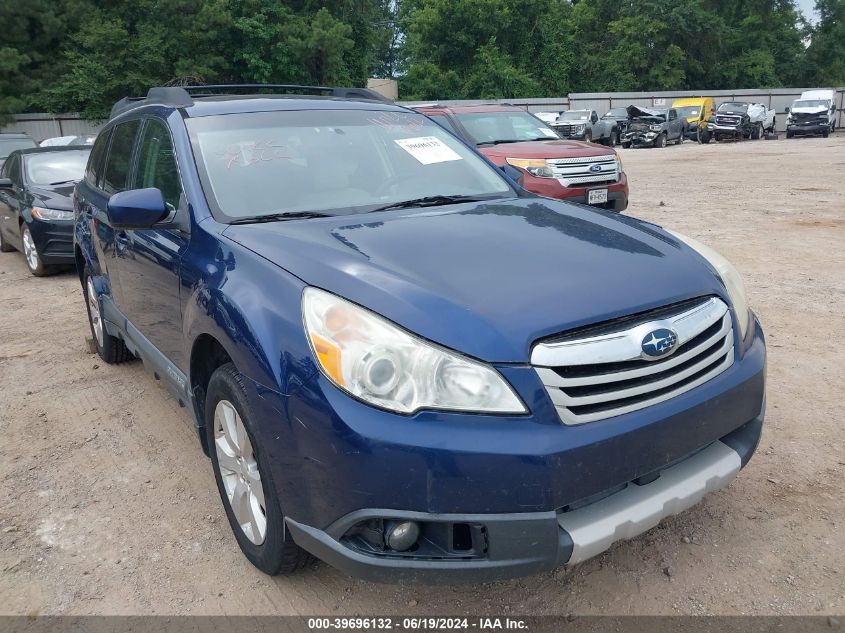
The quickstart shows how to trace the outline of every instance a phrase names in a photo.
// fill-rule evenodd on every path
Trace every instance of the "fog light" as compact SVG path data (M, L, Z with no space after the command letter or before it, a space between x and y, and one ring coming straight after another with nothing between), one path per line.
M401 552L410 549L417 541L419 537L420 531L419 525L415 522L411 521L402 521L400 522L392 522L386 526L385 535L385 542L387 547L392 550Z

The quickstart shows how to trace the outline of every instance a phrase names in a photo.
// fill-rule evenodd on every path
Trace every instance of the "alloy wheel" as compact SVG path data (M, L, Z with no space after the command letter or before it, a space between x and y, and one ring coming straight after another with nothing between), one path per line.
M88 307L92 328L98 344L101 349L104 344L104 333L98 298L91 278L89 277L86 284L86 290Z
M216 406L214 416L214 439L218 468L229 503L236 520L244 534L254 545L260 545L264 542L267 531L266 506L261 477L251 443L240 415L229 400L220 400Z
M39 258L37 249L28 228L24 228L22 235L22 240L25 258L30 269L34 271L38 269L39 263Z

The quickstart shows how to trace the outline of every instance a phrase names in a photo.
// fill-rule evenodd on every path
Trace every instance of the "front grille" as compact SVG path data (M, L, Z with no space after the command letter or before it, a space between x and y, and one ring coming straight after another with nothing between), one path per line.
M614 183L619 179L618 162L613 154L596 156L548 159L547 163L552 170L554 177L558 179L561 184L567 187L580 184L589 184L593 185Z
M741 116L735 116L717 115L715 118L715 123L718 125L729 126L733 127L738 126L741 122Z
M554 404L563 424L574 425L605 419L644 408L680 395L712 379L732 365L734 358L734 338L730 313L726 304L716 297L698 299L692 306L687 302L587 328L574 337L566 335L536 344L532 352L531 361ZM663 328L671 330L677 335L677 346L672 354L655 360L643 353L642 342L651 332Z
M551 126L562 136L569 137L576 133L576 126L569 124L562 124L560 125L555 125ZM583 134L585 129L582 129L578 134Z

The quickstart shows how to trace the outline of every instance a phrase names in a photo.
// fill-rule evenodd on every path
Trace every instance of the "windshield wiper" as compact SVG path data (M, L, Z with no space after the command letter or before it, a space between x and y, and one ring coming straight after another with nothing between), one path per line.
M529 142L551 140L560 140L559 137L544 136L542 137L536 137L520 139L500 139L481 142L477 145L490 145L507 144L525 142Z
M230 225L261 223L290 220L295 219L305 219L318 218L333 217L332 215L318 212L305 211L297 212L275 213L266 215L245 217L236 219L229 222Z
M437 195L433 196L429 196L397 202L382 206L368 212L371 213L388 210L415 207L435 206L453 204L457 204L465 202L475 202L485 200L485 198L463 195Z
M69 180L65 180L54 182L49 183L49 186L54 186L64 184L72 183L76 182L76 179L67 179Z

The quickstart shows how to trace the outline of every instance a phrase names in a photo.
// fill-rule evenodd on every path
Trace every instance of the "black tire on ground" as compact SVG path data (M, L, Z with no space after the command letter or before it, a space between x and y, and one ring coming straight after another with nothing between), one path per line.
M0 252L12 252L16 250L13 246L6 241L2 234L2 231L0 231Z
M24 246L24 257L27 267L33 276L42 277L49 275L53 272L53 268L44 264L42 256L37 247L25 222L20 226L21 236ZM34 250L37 264L33 266L26 252L26 249L27 239Z
M830 131L826 130L822 132L822 137L824 138L828 138L829 136L829 132Z
M618 130L615 129L611 131L611 132L609 144L610 147L616 147L619 143L619 135Z
M791 132L787 131L786 134L786 138L789 139L793 138L794 134Z
M621 145L624 149L630 148L631 144L630 142L622 142Z
M684 132L682 131L679 136L676 142L677 145L679 145L683 143L684 141Z
M592 134L591 130L586 130L584 136L585 143L586 142L592 142Z
M698 139L699 143L705 144L709 144L711 139L711 135L709 131L705 130L699 130L698 135Z
M775 133L769 133L765 135L764 139L767 140L778 140L779 136Z
M751 140L758 140L762 138L763 132L763 127L761 123L757 123L753 128L751 134Z
M89 296L89 288L93 288L93 283L90 271L86 265L84 273L83 297L85 302L91 332L98 354L102 360L109 364L119 364L134 359L134 355L129 350L122 339L109 335L101 321L101 329L102 343L95 328L94 317L92 313L92 307ZM97 318L101 318L102 312L102 304L98 296L93 299L97 304L98 313Z
M205 407L205 422L211 459L217 485L231 528L244 555L258 569L269 575L290 574L312 561L312 556L295 544L286 528L275 485L269 473L267 462L256 432L257 421L252 411L240 374L232 363L226 363L215 370L210 379L207 391ZM266 533L263 541L258 545L252 542L242 529L233 511L224 485L217 455L215 409L222 400L228 401L236 410L246 431L260 476L265 503Z
M660 148L665 148L667 143L667 137L666 133L662 133L654 140L654 146Z

